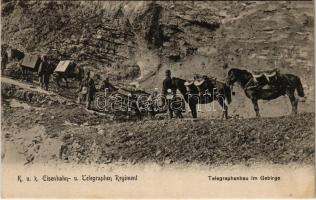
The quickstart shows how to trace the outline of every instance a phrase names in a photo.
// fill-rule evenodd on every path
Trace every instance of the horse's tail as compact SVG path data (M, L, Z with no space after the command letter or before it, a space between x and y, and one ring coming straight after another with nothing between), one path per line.
M302 97L306 96L304 94L304 91L301 81L299 77L297 77L297 84L296 88L297 90L298 96Z
M230 104L232 102L231 91L230 87L226 84L224 85L224 89L225 99L226 99L228 104Z

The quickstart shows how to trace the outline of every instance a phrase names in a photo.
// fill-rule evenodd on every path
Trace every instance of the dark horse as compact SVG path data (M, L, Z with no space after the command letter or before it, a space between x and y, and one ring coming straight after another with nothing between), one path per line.
M197 110L196 108L197 104L207 104L212 102L216 99L223 108L223 113L222 118L224 115L226 119L227 117L227 106L225 106L225 99L230 99L230 96L229 98L225 95L228 94L223 92L223 98L219 98L219 97L216 93L215 95L215 90L212 89L216 87L214 85L210 86L211 90L208 91L211 93L205 94L201 94L198 87L192 83L189 83L185 80L179 78L173 77L172 80L172 88L166 88L168 89L179 90L182 95L183 95L184 99L189 105L192 115L193 118L197 118ZM230 94L230 89L229 87L225 88L229 91L229 96Z
M68 83L68 78L73 78L79 82L79 83L83 80L84 76L84 70L83 68L76 65L75 65L70 68L71 69L64 71L66 72L56 72L56 70L53 74L56 82L57 87L59 88L61 87L60 82L62 79L64 80L66 84L66 88L69 88Z
M254 84L254 79L251 73L246 70L237 69L233 68L229 70L227 80L227 84L231 86L236 82L240 84L240 85L244 90L247 97L250 98L253 104L255 112L257 117L260 117L258 102L259 99L270 100L278 98L279 96L286 95L289 97L292 107L292 114L297 114L297 107L298 101L294 95L296 89L299 97L304 97L304 91L299 77L291 74L280 74L276 83L272 84L270 89L264 89L261 87L257 87L249 86Z
M226 83L216 80L216 78L212 78L205 76L203 76L202 80L198 80L194 81L194 85L196 85L199 91L200 95L207 96L210 98L210 102L211 102L216 99L221 106L223 110L222 115L222 120L225 116L225 119L228 119L228 106L231 102L231 90L229 86Z

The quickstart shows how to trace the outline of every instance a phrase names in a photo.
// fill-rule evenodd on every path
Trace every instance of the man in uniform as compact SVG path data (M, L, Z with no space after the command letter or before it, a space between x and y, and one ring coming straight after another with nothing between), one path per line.
M158 106L156 100L157 102L157 98L159 94L158 93L158 88L155 88L153 92L150 95L147 100L148 104L148 112L151 118L154 118L154 116L158 110Z
M162 91L162 95L165 99L167 103L169 116L170 119L173 118L173 114L172 103L175 99L176 95L176 87L175 89L172 83L171 71L170 70L166 70L165 72L165 76L166 76L163 82ZM176 110L175 112L177 117L182 118L182 115L181 110ZM171 89L172 95L168 94L168 89Z
M82 102L81 101L81 99L83 99L85 100L86 108L89 109L91 108L91 102L93 101L96 90L94 81L90 76L90 72L87 72L85 79L82 82L79 87L78 92L80 92L78 98L78 103Z
M46 54L41 57L41 63L39 67L38 72L39 80L41 88L45 90L48 90L49 80L51 72L51 65L47 60Z
M163 84L162 93L164 96L167 95L168 91L167 90L173 87L172 84L171 72L170 70L166 70L165 73L165 79L163 80ZM174 92L175 94L175 89Z

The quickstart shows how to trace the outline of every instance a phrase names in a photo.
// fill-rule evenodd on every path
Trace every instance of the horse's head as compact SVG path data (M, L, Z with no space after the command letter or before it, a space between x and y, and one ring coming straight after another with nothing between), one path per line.
M227 75L226 84L230 86L234 84L238 79L239 69L237 69L233 68L229 70Z
M238 82L242 88L249 82L252 77L251 73L246 70L236 69L238 68L233 68L228 71L228 75L226 80L226 84L231 87L231 91L235 82L238 81Z

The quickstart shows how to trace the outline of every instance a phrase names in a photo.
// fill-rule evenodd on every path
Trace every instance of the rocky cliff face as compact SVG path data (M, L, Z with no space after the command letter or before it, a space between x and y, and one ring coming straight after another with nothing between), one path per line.
M191 79L194 73L207 74L223 80L228 70L223 67L225 62L231 67L251 69L264 69L277 67L284 73L291 73L299 75L302 79L308 97L314 99L314 65L313 61L314 49L314 29L313 2L288 2L284 1L272 2L244 2L204 1L158 2L135 1L129 2L83 1L47 2L7 0L2 0L2 41L13 47L32 53L46 53L59 59L73 59L83 66L89 67L103 75L107 74L116 79L132 80L138 78L141 87L147 88L160 87L162 77L165 69L170 68L175 76Z
M175 71L175 73L188 78L192 77L192 73L197 72L204 73L221 78L225 75L224 63L228 63L230 66L251 69L262 69L278 67L285 73L293 73L307 78L312 81L313 63L313 21L312 6L310 2L192 2L176 2L175 4L165 3L161 5L164 7L159 21L162 34L163 41L160 49L163 61Z

